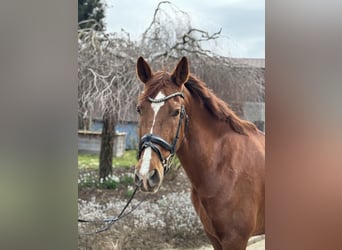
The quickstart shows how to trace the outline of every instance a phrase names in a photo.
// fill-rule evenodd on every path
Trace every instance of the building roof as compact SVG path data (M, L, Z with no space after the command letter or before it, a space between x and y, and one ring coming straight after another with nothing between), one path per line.
M261 58L231 58L232 63L235 65L242 67L250 67L261 68L265 68L265 59Z

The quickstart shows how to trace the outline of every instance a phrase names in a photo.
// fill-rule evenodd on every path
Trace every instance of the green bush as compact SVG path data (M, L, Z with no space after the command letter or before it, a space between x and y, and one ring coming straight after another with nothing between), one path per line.
M109 176L103 179L102 177L99 181L96 174L92 174L88 172L88 173L81 174L78 180L78 183L79 187L93 187L103 189L117 189L120 183L120 179L116 176Z
M92 174L88 173L83 173L85 174L81 174L78 180L78 183L79 187L94 187L96 184L96 180Z
M101 178L97 186L98 188L107 189L117 189L119 185L120 181L119 178L113 175L105 178Z

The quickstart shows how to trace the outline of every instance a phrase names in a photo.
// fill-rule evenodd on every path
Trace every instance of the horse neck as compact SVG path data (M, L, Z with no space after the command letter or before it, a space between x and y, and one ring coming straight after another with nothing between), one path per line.
M222 135L233 131L227 123L221 122L215 119L204 106L196 100L188 96L186 98L185 108L189 118L188 126L185 132L185 138L177 153L177 155L182 164L182 165L193 185L197 183L203 183L204 176L215 168L217 164L212 164L213 157L209 157L212 152L209 152L214 149Z

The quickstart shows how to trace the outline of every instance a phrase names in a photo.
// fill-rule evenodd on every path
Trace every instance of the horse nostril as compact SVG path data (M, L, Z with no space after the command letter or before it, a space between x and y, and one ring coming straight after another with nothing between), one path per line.
M155 175L157 171L155 169L151 171L150 172L148 176L148 178L150 178L154 175Z
M153 187L159 184L160 180L160 178L159 174L157 170L152 170L149 174L148 182L151 188L152 187Z
M139 187L143 186L142 185L142 181L143 183L142 178L140 175L136 174L135 175L135 184Z

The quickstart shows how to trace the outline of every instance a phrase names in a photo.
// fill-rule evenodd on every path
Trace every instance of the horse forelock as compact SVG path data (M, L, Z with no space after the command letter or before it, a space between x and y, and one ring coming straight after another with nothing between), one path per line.
M153 77L146 83L144 91L140 96L139 98L139 102L148 101L148 98L155 98L156 95L161 91L166 95L171 94L172 92L172 87L176 87L176 86L171 80L170 75L168 72L164 71L160 71L155 73Z

